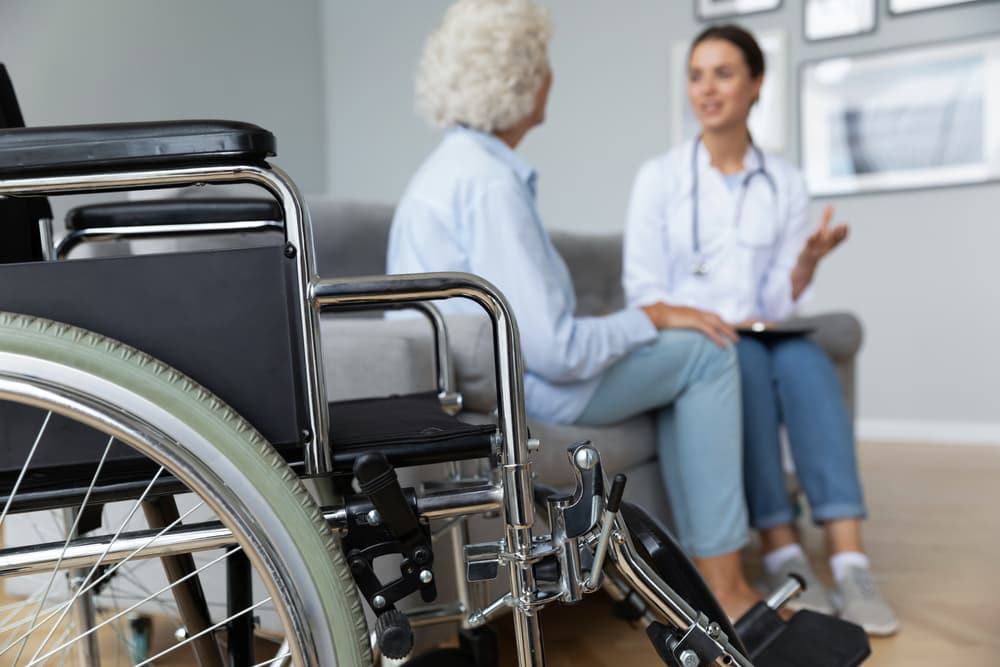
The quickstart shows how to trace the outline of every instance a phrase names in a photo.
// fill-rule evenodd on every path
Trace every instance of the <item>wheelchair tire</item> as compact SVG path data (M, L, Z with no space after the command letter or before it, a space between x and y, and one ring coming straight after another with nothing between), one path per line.
M652 566L663 580L694 609L706 614L710 620L717 623L736 649L742 653L747 654L738 634L693 563L681 547L665 528L638 506L628 503L622 503L620 513L633 538L635 546L641 557Z
M323 519L315 502L297 477L258 432L223 402L181 373L135 349L92 332L43 319L0 312L0 400L82 423L139 451L181 482L212 510L247 556L273 603L295 665L354 667L372 663L368 635L360 601L337 537ZM4 487L0 523L9 518L7 510L21 481ZM9 550L9 524L3 523L4 547L0 552L0 564ZM45 594L52 588L63 556L53 568ZM57 637L42 647L59 646ZM48 416L37 436L41 441ZM22 475L26 486L32 474ZM52 632L44 626L38 632Z

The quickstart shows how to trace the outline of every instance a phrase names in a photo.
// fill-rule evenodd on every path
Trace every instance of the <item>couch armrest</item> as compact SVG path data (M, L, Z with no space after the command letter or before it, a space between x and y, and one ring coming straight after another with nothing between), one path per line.
M863 331L859 319L850 312L832 312L809 316L791 318L790 323L813 327L815 330L810 337L836 362L842 362L853 361L860 349L863 338Z

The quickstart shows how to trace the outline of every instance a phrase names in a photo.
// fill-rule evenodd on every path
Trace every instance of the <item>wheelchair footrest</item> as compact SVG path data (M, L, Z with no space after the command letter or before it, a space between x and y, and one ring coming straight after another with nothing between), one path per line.
M763 603L759 603L737 622L736 627L749 651L754 667L797 667L804 664L813 667L853 667L862 663L870 654L870 645L867 635L862 628L852 623L833 617L806 610L800 611L785 623Z

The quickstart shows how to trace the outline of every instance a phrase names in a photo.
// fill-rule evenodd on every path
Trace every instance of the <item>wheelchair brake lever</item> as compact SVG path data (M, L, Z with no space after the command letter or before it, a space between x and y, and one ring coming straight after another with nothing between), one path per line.
M413 509L407 501L401 489L394 469L382 453L361 455L354 463L354 472L362 493L368 496L377 513L379 520L402 545L404 556L417 566L430 565L433 557L428 538L425 534Z
M577 484L572 499L561 499L559 506L566 537L575 538L585 534L596 527L605 505L603 472L598 451L589 441L581 441L568 448L567 454L574 469Z

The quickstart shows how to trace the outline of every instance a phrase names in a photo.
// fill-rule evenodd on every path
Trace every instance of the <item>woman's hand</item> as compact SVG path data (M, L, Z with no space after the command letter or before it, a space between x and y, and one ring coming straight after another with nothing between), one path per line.
M687 329L699 331L707 336L721 348L726 348L726 340L735 343L738 339L738 335L732 326L713 313L693 308L680 306L672 306L660 302L651 305L640 307L658 330L671 329Z
M792 300L797 300L812 281L816 269L820 260L832 251L848 237L848 228L846 224L839 224L830 228L834 210L831 205L825 207L819 228L808 238L804 247L800 253L796 265L791 272L792 292Z
M842 223L830 228L834 211L833 206L829 205L825 207L819 228L808 238L805 246L800 254L799 262L807 261L815 265L848 237L848 226Z

